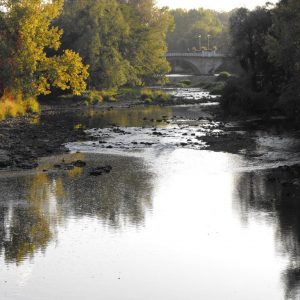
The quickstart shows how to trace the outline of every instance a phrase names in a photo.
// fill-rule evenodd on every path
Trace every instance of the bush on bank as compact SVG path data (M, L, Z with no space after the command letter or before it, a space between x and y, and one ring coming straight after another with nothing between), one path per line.
M220 72L218 75L217 80L220 81L226 81L233 76L228 72L226 71L222 71L224 72Z
M80 97L84 102L87 105L93 105L98 104L104 102L114 102L117 100L118 92L116 89L112 89L108 90L100 90L102 91L94 90L89 90L84 92Z
M263 113L267 113L271 110L274 105L274 98L264 92L256 92L252 90L248 87L247 83L241 79L234 78L229 80L225 85L221 93L221 107L227 112L232 115L237 115L247 113L259 114Z
M171 95L161 90L143 89L142 89L140 93L140 96L141 100L146 102L147 103L151 103L156 102L161 103L169 101L171 97Z
M11 92L5 91L1 98L0 99L0 121L4 120L5 119L19 116L23 116L29 113L37 113L41 110L40 109L38 101L34 97L30 97L24 98L21 93L17 92Z

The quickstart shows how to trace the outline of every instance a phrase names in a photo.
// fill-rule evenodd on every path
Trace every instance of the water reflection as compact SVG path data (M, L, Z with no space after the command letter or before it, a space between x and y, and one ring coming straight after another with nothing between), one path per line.
M244 224L248 224L252 219L257 220L262 220L274 227L276 246L276 250L280 256L287 257L289 262L287 268L282 274L282 279L285 284L285 299L291 299L295 300L300 298L300 201L300 186L298 180L294 178L299 174L299 166L289 168L285 167L274 170L244 173L238 177L235 192L239 201L235 202L237 211L238 210Z
M112 125L115 125L123 127L148 127L153 126L153 121L159 119L163 116L167 118L171 118L173 109L170 107L163 107L154 105L152 106L136 106L138 107L116 109L112 108L102 109L92 108L88 108L84 111L80 111L77 113L68 114L62 111L61 113L57 112L54 114L45 114L41 116L41 124L45 123L58 124L66 123L64 126L75 128L101 128ZM166 126L163 124L156 124L159 126Z
M42 163L35 173L29 176L20 176L8 178L0 178L1 191L0 196L0 255L4 255L6 262L20 263L26 259L33 258L35 253L40 251L44 252L48 245L57 235L58 227L71 218L79 219L85 216L100 219L102 223L112 228L120 230L125 226L133 226L138 227L143 225L146 211L151 210L152 204L152 174L145 169L143 162L138 159L127 160L121 157L109 158L102 157L101 161L95 158L88 162L86 169L76 167L71 170L60 172L45 172L53 167L56 161L63 159L65 163L80 159L86 159L84 154L74 154ZM94 177L88 176L88 170L97 163L102 164L105 162L113 165L113 176Z
M240 156L213 152L179 149L168 152L164 151L154 159L116 156L76 154L44 161L37 173L0 178L0 240L1 256L9 267L0 271L0 283L9 278L12 284L4 289L9 296L17 289L16 296L2 297L6 299L29 299L35 291L37 299L54 299L63 294L66 299L81 299L87 295L91 299L131 299L134 290L134 299L183 299L187 298L215 300L222 299L246 300L259 299L299 299L300 223L299 195L298 182L292 182L297 169L253 170L246 173L247 161ZM66 164L79 159L87 161L87 167L51 172L53 165L63 159ZM24 286L15 286L15 273L23 266L32 266L32 273ZM112 174L99 177L87 176L93 166L111 164L113 168ZM51 294L45 294L45 290L52 290ZM70 285L72 293L68 296ZM36 291L37 286L42 288Z
M29 197L24 199L27 189L26 182L18 178L14 178L10 180L5 180L1 182L1 189L0 212L1 217L0 230L0 253L4 254L6 262L14 262L19 263L25 258L31 258L34 256L35 252L40 250L44 251L52 236L48 217L41 208L43 204L38 201L42 198ZM11 187L16 187L20 187L17 190Z

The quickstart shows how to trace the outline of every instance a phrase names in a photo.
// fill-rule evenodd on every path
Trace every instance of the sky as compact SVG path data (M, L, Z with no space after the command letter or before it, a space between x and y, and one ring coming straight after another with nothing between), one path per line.
M202 7L212 9L219 11L228 11L234 8L239 7L246 7L250 9L252 9L260 5L264 5L267 0L156 0L158 6L168 6L171 8L186 8L188 9ZM277 1L276 0L272 0L268 2L271 2L276 3Z

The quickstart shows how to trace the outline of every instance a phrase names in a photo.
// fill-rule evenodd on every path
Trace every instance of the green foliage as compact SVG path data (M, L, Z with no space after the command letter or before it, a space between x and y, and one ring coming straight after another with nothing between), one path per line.
M282 90L281 94L277 103L276 104L275 108L278 109L283 112L288 116L294 118L298 118L299 120L300 108L300 78L297 76L289 80Z
M92 90L90 90L83 93L82 98L88 106L89 105L94 104L98 104L103 102L103 98L101 93L99 92L101 91Z
M257 7L254 11L250 11L244 8L240 8L234 13L230 19L230 31L232 39L232 43L235 55L239 58L242 68L248 73L251 87L254 90L258 90L262 88L262 83L259 78L261 77L270 78L272 77L273 68L268 59L268 55L265 49L265 37L272 25L271 11L264 7Z
M229 72L223 71L224 72L220 72L217 78L218 81L226 81L232 76Z
M225 86L222 91L221 105L224 110L233 115L245 114L250 113L255 114L268 112L274 103L274 99L264 92L257 92L252 90L248 85L247 81L244 81L236 79L230 79Z
M164 81L164 76L169 70L169 65L165 57L166 47L166 34L172 24L172 19L166 9L158 9L152 0L142 0L138 1L132 0L127 3L115 0L66 0L63 13L58 23L65 31L63 38L63 47L72 49L79 52L86 63L90 65L89 87L97 89L117 87L127 84L136 85L142 85L152 81L157 82Z
M287 0L285 1L280 1L275 9L273 9L272 17L273 25L266 38L266 49L270 60L279 70L281 74L280 79L282 81L288 81L295 76L300 76L300 49L299 45L300 41L300 2L297 0Z
M182 80L177 83L176 86L176 87L183 88L189 87L192 83L191 80L185 79L187 80Z
M225 81L213 81L211 82L203 82L198 85L200 87L210 92L210 94L215 95L220 95L222 92L225 86Z
M109 102L113 102L117 101L117 99L118 93L116 89L109 89L107 90L102 90L101 93L102 96L104 101Z
M218 49L226 53L229 49L229 36L228 25L230 13L221 12L221 13L206 9L200 8L191 10L177 9L171 11L175 24L175 30L168 33L167 39L168 43L168 47L170 51L181 51L186 52L188 49L192 51L192 49L199 50L199 46L203 50L207 50L208 42L207 35L211 35L210 40L210 49ZM201 35L201 40L199 39L199 35Z
M162 103L169 101L171 97L171 95L161 90L142 89L140 93L140 98L146 103L151 103L155 102Z
M114 89L109 89L111 90L100 90L102 91L94 90L89 90L83 93L81 97L80 97L84 102L87 105L92 105L99 104L105 101L108 102L113 102L117 101L118 92Z
M140 89L135 87L123 87L118 90L118 98L125 98L126 96L126 99L137 99L140 95Z
M186 88L189 86L187 85L186 84L182 82L178 82L177 84L176 82L176 87L181 88Z
M236 55L240 58L241 64L246 73L245 79L240 79L233 84L230 82L226 87L223 95L225 107L237 106L237 110L240 110L243 106L245 111L265 111L273 109L278 110L290 116L298 118L300 107L300 92L299 88L300 84L299 80L300 72L300 50L299 46L300 42L300 2L297 0L280 0L277 5L271 8L267 6L258 8L253 11L242 9L237 10L230 20L230 25L234 51Z
M0 3L3 9L0 15L0 60L3 67L0 71L0 92L2 95L5 89L18 91L25 96L36 96L40 94L49 94L53 86L64 90L69 88L75 94L80 94L85 88L85 80L88 76L87 67L84 66L79 55L70 50L66 50L60 55L47 55L50 50L54 53L60 48L60 39L62 32L59 28L52 25L52 21L61 13L63 2L62 0L53 0L49 1L37 0L7 0Z
M185 84L183 85L190 86L192 83L192 81L187 79L183 80L181 80L180 83Z

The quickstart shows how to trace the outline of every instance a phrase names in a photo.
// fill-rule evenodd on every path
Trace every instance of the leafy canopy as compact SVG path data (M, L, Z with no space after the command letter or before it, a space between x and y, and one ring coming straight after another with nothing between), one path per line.
M83 58L84 62L90 65L90 71L91 75L88 82L90 88L108 88L120 86L127 84L138 85L142 85L152 80L160 80L169 70L169 65L165 57L166 48L166 34L172 24L172 20L166 9L160 9L155 6L153 0L130 0L125 3L125 1L109 0L66 0L65 3L63 13L58 23L64 30L63 41L63 48L69 48L79 52Z
M70 89L75 94L79 94L86 89L85 80L88 76L87 66L84 66L81 57L76 53L70 50L65 50L58 56L57 51L60 47L60 39L63 32L57 27L52 25L53 20L59 16L62 10L63 4L63 0L0 0L0 6L2 10L0 14L0 62L3 67L0 71L0 87L2 94L5 89L21 91L24 95L36 96L40 94L49 94L52 87L59 88L63 90Z

